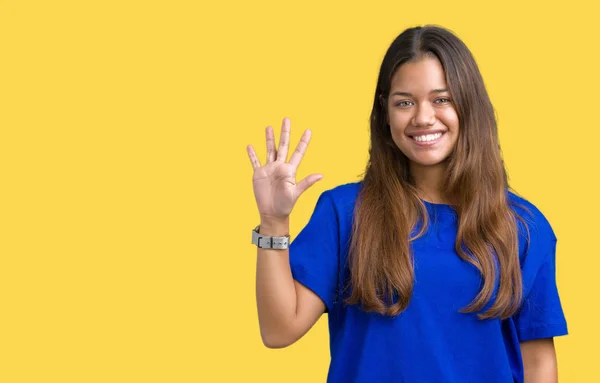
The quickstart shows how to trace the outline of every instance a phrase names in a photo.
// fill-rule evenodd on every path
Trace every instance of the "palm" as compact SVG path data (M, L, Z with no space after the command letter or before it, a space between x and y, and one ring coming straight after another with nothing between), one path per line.
M297 148L292 155L289 162L286 162L290 131L288 119L284 119L280 140L279 149L275 152L275 147L273 133L269 126L267 130L267 164L261 166L252 147L248 146L248 153L254 168L253 181L253 188L258 209L261 216L281 219L289 216L299 196L309 187L322 177L318 174L314 174L297 183L296 178L296 172L310 140L310 131L305 131Z

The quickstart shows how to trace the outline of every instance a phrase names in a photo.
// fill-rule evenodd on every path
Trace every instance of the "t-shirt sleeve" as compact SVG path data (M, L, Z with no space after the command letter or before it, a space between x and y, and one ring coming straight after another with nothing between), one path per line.
M331 312L336 298L339 263L339 221L330 191L325 191L320 196L311 217L305 226L290 244L289 253L290 264L293 278L317 294L322 300L326 306L326 312Z
M539 231L535 229L532 235L531 244L522 267L524 298L520 310L515 314L514 318L519 341L524 341L542 338L549 338L568 334L567 326L558 291L556 280L556 246L557 240L548 224L546 228Z

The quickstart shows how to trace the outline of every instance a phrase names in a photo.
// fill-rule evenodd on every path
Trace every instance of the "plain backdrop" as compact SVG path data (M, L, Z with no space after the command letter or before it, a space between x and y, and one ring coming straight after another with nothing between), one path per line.
M600 342L597 315L599 269L598 230L599 101L597 8L591 1L575 0L555 6L544 1L302 2L258 1L215 2L181 1L0 1L0 382L324 382L330 358L326 314L301 341L283 350L267 350L260 341L255 300L256 247L250 244L251 231L259 222L251 184L252 170L245 147L253 143L262 162L265 156L264 128L272 124L278 140L282 118L291 118L293 149L305 128L314 133L298 177L318 172L326 176L301 197L291 217L292 239L305 225L321 192L343 183L357 181L366 166L369 142L368 124L379 67L388 45L404 28L435 23L454 31L474 53L497 113L503 154L513 188L543 210L558 236L557 280L571 335L556 339L561 383L600 381L597 346Z

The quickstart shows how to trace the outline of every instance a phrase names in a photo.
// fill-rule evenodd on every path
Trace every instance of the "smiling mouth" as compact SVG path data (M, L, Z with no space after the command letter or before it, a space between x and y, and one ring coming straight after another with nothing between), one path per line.
M408 136L410 137L412 141L419 145L430 145L434 144L439 141L441 137L446 133L444 132L437 132L437 133L415 136Z

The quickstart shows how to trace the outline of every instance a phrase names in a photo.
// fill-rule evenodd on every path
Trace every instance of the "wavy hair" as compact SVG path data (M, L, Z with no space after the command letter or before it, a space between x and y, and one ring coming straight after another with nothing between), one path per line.
M417 60L428 55L436 57L441 62L458 117L460 126L456 146L447 160L447 168L442 185L446 198L457 212L458 226L455 249L459 256L476 267L483 278L483 286L471 303L459 311L472 313L477 312L480 319L509 317L517 311L522 299L522 285L519 257L517 219L522 219L509 206L508 192L509 186L499 144L495 114L478 67L469 49L455 34L439 26L428 26L406 29L390 45L381 64L370 120L370 138L369 159L355 207L349 258L351 295L344 300L349 304L360 303L363 309L389 316L397 315L407 307L413 290L414 276L411 242L425 233L429 220L426 207L420 198L409 170L409 160L394 143L387 120L388 97L394 72L404 63ZM481 312L492 299L496 284L497 288L493 304L485 312ZM415 237L410 237L418 222L423 223Z

